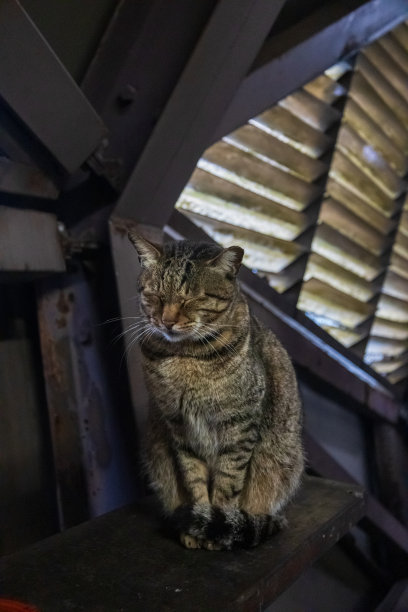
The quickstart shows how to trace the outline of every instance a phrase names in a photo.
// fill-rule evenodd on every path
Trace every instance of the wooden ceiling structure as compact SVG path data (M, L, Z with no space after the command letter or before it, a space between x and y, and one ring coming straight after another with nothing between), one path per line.
M342 60L350 60L357 51L408 18L407 0L346 0L301 2L297 0L174 0L120 0L81 83L75 83L17 1L5 0L0 4L0 105L0 280L42 278L37 287L38 322L58 484L60 526L69 526L83 519L83 508L91 505L91 516L106 508L98 494L88 502L102 477L114 482L120 470L120 461L107 475L91 462L84 468L75 451L90 442L92 433L83 424L81 409L90 402L89 389L105 389L98 350L89 340L91 334L84 320L93 320L94 299L84 270L65 273L65 266L78 256L86 257L107 241L107 226L122 318L133 315L137 262L126 234L131 227L160 242L164 237L202 239L205 233L174 208L203 151ZM292 357L300 375L309 376L325 389L334 390L345 407L365 415L375 430L375 439L393 447L398 436L398 426L405 417L406 385L394 386L296 309L293 299L276 291L245 267L239 277L255 314L277 333ZM400 552L408 553L408 531L401 518L372 498L367 520L370 529L381 532ZM128 356L128 383L139 436L143 430L148 403L137 349ZM306 442L313 471L343 479L345 471L323 451L315 439ZM100 402L111 415L115 401L106 393ZM69 437L61 439L61 422L67 419L69 401ZM29 227L31 233L28 248L16 247ZM72 304L76 303L89 318L74 315ZM109 442L117 450L122 440L113 437ZM40 57L43 72L38 72L34 57ZM93 475L87 483L84 470ZM12 195L12 207L5 195ZM386 470L382 480L386 489Z

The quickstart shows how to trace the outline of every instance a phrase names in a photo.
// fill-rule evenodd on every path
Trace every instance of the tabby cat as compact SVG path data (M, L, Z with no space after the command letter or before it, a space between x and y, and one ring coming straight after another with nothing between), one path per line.
M188 548L229 549L236 545L246 547L255 546L285 522L282 511L298 487L303 468L303 456L301 442L301 408L294 370L288 355L275 336L250 314L246 300L239 288L236 277L244 252L238 245L225 249L213 244L184 241L166 244L161 248L132 232L129 237L137 251L141 265L140 288L142 317L139 326L144 367L151 404L146 460L147 473L166 513L177 527L182 544Z

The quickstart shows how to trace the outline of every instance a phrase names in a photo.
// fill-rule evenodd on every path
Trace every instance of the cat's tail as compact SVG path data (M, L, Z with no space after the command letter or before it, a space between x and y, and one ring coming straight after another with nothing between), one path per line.
M273 516L266 514L250 514L243 510L236 508L224 510L207 504L196 504L182 505L175 510L172 519L173 525L179 533L185 533L204 541L214 541L221 549L230 549L236 546L247 548L254 547L263 541L269 536L282 528L286 525L286 521L282 515Z

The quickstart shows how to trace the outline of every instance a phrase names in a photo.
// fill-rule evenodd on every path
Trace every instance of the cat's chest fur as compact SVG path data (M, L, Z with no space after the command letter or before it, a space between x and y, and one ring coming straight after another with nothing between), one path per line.
M223 444L228 443L228 431L220 427L220 422L229 416L232 411L247 410L248 405L253 401L254 389L261 389L257 367L244 361L242 357L228 367L223 367L218 363L185 359L171 358L154 365L147 369L147 379L155 404L176 434L184 439L189 446L200 455L210 459L216 456ZM260 392L259 404L262 398Z

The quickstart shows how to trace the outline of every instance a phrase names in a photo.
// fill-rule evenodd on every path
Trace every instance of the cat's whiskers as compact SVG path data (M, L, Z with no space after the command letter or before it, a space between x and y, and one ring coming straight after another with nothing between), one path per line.
M103 322L98 324L99 326L104 325L111 323L127 320L127 319L138 320L146 317L144 316L146 315L140 315L136 316L131 316L121 317L123 316L114 317Z
M141 330L143 326L147 325L148 324L144 321L140 321L131 325L121 332L113 339L112 343L116 343L117 342L128 334Z
M155 332L147 322L142 330L140 329L134 330L126 347L123 355L121 361L121 365L125 357L128 358L131 350L135 343L136 343L140 340L141 345L146 338L149 332L151 332L149 337Z

